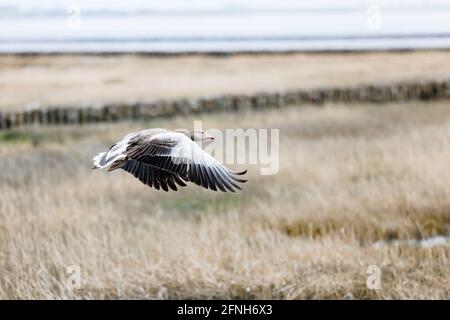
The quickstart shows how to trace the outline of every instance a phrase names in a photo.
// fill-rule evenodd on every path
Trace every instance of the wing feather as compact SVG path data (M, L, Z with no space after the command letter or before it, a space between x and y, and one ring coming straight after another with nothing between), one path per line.
M125 164L122 169L130 173L138 179L143 183L150 187L153 187L159 190L161 187L164 191L168 191L170 187L170 189L176 191L178 190L177 186L185 187L186 185L178 176L167 171L165 171L135 160L127 160Z

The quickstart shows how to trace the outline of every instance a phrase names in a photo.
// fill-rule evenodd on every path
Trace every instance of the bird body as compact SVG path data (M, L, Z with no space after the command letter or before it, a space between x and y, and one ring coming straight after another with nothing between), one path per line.
M237 177L246 173L246 171L238 172L233 172L221 164L198 145L194 141L207 141L215 139L202 130L186 131L172 131L160 128L144 130L137 133L131 133L115 144L107 152L101 152L93 158L94 168L106 168L110 171L122 169L132 174L143 183L158 190L161 189L165 191L172 190L176 191L178 186L185 187L187 182L191 182L203 187L214 191L233 192L237 189L241 189L238 183L243 183L247 181Z

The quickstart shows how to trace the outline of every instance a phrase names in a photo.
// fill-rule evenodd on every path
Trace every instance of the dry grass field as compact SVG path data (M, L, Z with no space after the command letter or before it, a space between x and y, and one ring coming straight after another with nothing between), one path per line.
M345 86L392 81L447 78L450 73L450 55L445 51L406 52L340 53L268 55L194 56L168 57L157 57L132 55L112 56L67 55L63 56L0 56L0 110L22 109L26 104L37 102L46 105L76 105L95 102L126 102L132 100L141 100L145 101L162 98L174 98L200 96L230 93L253 93L257 91L269 91L332 86Z
M322 107L295 106L281 110L242 114L217 114L195 118L203 120L205 128L280 128L280 172L272 176L260 176L257 166L251 166L244 191L236 194L213 193L193 185L176 193L166 193L148 188L125 172L91 171L91 158L126 133L148 127L192 128L194 117L77 127L29 128L0 134L0 298L62 299L73 298L255 298L307 299L312 298L450 299L450 244L426 246L406 241L450 236L450 101L424 104L416 102L384 105L329 105ZM381 290L371 290L366 287L368 265L381 267ZM81 287L70 290L65 284L68 277L66 267L77 264L81 272Z

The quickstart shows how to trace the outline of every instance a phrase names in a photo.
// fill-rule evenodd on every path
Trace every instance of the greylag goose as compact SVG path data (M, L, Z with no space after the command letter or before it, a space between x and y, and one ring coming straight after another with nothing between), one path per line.
M245 174L246 170L239 172L233 172L221 164L198 145L195 141L209 141L214 140L213 136L209 135L203 130L196 130L188 131L180 130L172 131L164 129L150 129L135 133L131 133L115 144L107 152L101 152L93 158L94 168L106 168L110 171L122 169L133 175L143 183L158 190L177 190L177 186L185 187L187 182L191 182L203 187L214 191L231 192L242 188L237 184L248 181L237 177Z

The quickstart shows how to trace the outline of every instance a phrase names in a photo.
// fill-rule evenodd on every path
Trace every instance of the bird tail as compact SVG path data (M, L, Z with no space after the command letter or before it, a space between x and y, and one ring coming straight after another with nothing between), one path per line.
M102 152L93 157L93 165L94 165L92 169L104 168L106 163L107 153L108 152Z
M122 162L126 157L125 153L129 145L129 141L135 134L133 133L126 136L120 141L112 146L108 151L100 153L93 157L93 169L101 168L105 168L112 164L116 162ZM120 167L117 163L109 168L110 171Z
M93 168L91 169L96 169L100 168L101 169L105 168L109 166L108 171L111 171L119 168L124 164L126 156L122 154L115 154L111 155L110 156L108 152L102 152L93 157Z

